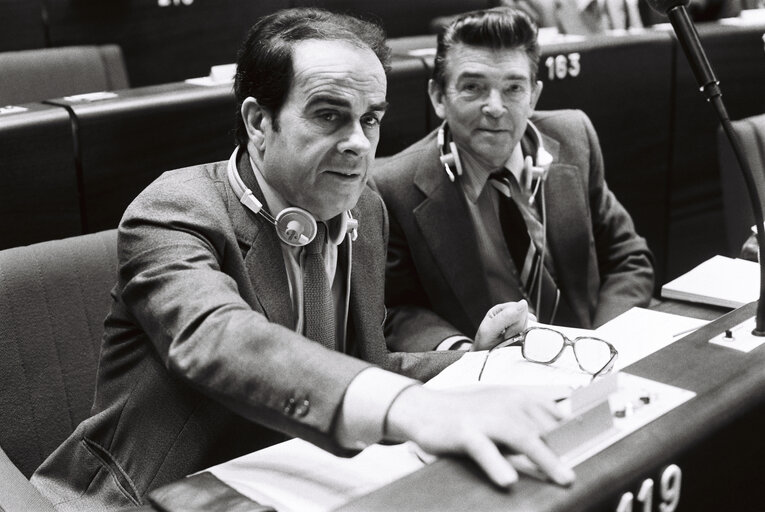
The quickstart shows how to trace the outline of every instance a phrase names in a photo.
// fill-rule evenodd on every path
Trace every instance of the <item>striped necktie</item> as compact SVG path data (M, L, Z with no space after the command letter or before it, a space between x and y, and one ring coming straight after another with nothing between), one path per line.
M315 237L304 249L303 274L303 300L305 331L306 337L332 350L336 350L336 337L334 304L329 280L326 270L325 261L322 254L325 245L326 229L325 224L320 221L317 225L317 232Z
M522 287L530 307L536 315L539 321L545 323L552 323L554 318L560 296L560 292L552 276L546 267L541 261L542 254L531 240L526 222L518 206L512 196L513 185L510 181L515 179L509 171L504 168L490 175L490 182L499 192L499 218L504 238L512 259L518 271Z

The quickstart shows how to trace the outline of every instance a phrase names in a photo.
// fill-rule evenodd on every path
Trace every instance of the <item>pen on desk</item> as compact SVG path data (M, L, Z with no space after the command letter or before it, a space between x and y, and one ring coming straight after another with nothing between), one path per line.
M690 328L689 328L673 334L671 338L676 338L694 331L700 328L702 326L698 326Z

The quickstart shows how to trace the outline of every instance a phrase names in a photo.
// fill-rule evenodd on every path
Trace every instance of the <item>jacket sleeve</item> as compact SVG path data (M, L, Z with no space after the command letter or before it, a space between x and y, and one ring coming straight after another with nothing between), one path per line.
M398 224L388 211L382 198L378 196L383 215L383 239L387 248L385 276L385 297L386 313L383 326L389 361L393 366L391 370L425 381L459 358L463 353L438 353L432 352L442 340L461 333L447 322L427 308L422 301L426 300L419 284L403 234ZM401 258L409 258L408 264L402 264Z
M589 140L590 150L589 194L592 221L600 278L597 306L593 319L593 326L597 327L634 306L647 306L653 293L654 281L653 258L645 240L636 233L634 224L629 214L609 189L604 178L603 160L598 139L593 126L586 116L582 114L582 121Z
M387 315L384 327L386 342L389 349L398 352L417 352L432 351L445 339L451 336L465 336L461 332L444 319L432 311L414 263L404 232L395 217L391 215L389 219L389 234L387 242L387 253L385 287L385 302L387 309Z
M243 266L241 255L222 200L217 196L209 200L210 187L152 186L137 199L126 212L120 227L118 244L120 271L117 292L131 316L147 335L171 375L249 420L306 440L330 451L342 451L333 436L334 422L348 384L368 363L327 349L266 318L263 313L243 299L236 278L236 264Z

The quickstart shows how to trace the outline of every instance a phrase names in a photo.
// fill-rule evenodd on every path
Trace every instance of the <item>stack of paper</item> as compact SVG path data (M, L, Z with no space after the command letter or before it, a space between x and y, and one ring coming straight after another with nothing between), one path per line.
M662 286L662 298L682 300L733 308L740 307L759 298L759 263L717 255L701 264L685 274Z

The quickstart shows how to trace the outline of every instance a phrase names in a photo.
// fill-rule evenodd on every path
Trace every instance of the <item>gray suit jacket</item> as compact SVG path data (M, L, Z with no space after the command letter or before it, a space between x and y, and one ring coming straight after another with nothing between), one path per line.
M226 161L164 173L129 206L118 229L119 279L112 293L114 303L106 320L93 413L41 466L31 480L61 510L99 510L141 504L148 491L199 470L295 435L337 453L346 453L334 440L335 420L347 386L357 373L372 364L425 380L459 357L455 353L397 354L387 351L381 327L385 318L383 291L387 221L381 198L367 188L353 213L360 222L358 241L353 242L348 334L351 356L332 352L292 331L294 320L282 253L273 226L242 207L226 180ZM244 151L238 165L247 184L262 200ZM339 258L348 257L348 239L339 248Z
M491 307L486 280L476 244L476 237L461 188L449 180L440 162L435 132L398 154L384 160L375 168L374 181L389 210L390 234L386 282L386 301L389 311L386 333L389 347L398 350L416 351L434 347L438 339L423 337L413 340L408 334L432 325L445 330L446 321L468 337L473 337L487 310ZM532 120L542 134L544 147L554 158L545 186L548 244L562 296L555 323L588 328L598 326L633 306L648 305L653 288L652 257L643 238L636 235L632 219L605 184L601 152L595 131L589 119L581 111L536 112ZM504 297L506 301L523 298L519 295Z

